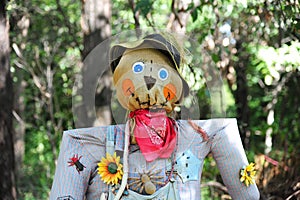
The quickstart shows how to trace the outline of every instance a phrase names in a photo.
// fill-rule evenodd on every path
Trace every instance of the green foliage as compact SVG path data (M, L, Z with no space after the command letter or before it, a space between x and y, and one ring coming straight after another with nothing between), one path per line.
M134 12L136 12L140 11L141 15L145 18L147 18L147 16L152 10L153 12L153 6L152 8L154 1L155 0L139 0L138 2L137 0L136 6Z
M299 137L299 126L296 122L299 117L299 97L296 95L299 91L299 68L300 64L299 53L299 42L293 42L289 45L284 45L280 48L262 46L249 48L252 59L251 66L249 67L248 80L251 98L249 102L250 109L255 110L251 118L251 130L257 134L252 141L263 141L262 137L259 140L259 134L264 137L268 128L273 127L274 146L279 148L283 145L289 145L288 152L291 153L293 149L298 149L297 141ZM264 145L253 144L253 148L259 152L263 152ZM270 110L274 110L274 119L270 122L268 122L268 114Z
M26 144L31 145L30 148L26 148L24 160L24 166L21 171L22 175L21 174L22 179L18 179L19 185L19 192L23 195L19 198L29 199L28 195L36 198L34 199L48 199L48 194L49 188L51 188L53 177L53 169L55 169L54 156L51 150L50 144L46 134L44 133L48 130L43 130L43 126L40 130L35 131L35 133L30 135L30 138L26 137L25 142Z
M22 117L25 122L25 151L22 168L18 175L18 187L19 199L48 199L48 194L51 187L55 169L55 164L58 154L60 142L63 130L69 129L73 127L72 105L72 88L74 84L75 73L79 71L81 57L80 52L81 45L77 45L82 42L79 23L80 19L80 3L75 3L72 1L16 1L10 1L8 12L10 16L11 28L11 43L14 44L14 50L11 55L12 70L14 77L15 87L16 91L21 88L22 92L15 98L20 98L25 106L20 112Z
M266 131L272 128L273 149L269 155L279 161L290 156L292 152L299 152L300 126L300 100L299 96L300 90L300 64L299 21L296 17L300 6L284 1L254 0L250 2L239 0L200 0L198 4L190 3L180 10L175 8L177 14L181 12L189 13L186 34L190 36L200 44L198 48L202 50L196 58L202 66L208 65L218 73L222 75L226 99L226 117L236 117L241 114L237 112L236 98L237 86L237 72L235 66L239 64L245 64L247 95L249 111L249 121L247 127L250 132L250 146L247 151L248 158L252 161L257 154L264 153L266 147L265 143ZM72 103L72 90L76 73L80 71L81 53L83 46L83 35L80 25L81 5L80 1L71 1L39 0L29 1L11 0L7 8L10 20L11 62L11 67L17 98L22 99L21 103L16 103L16 109L23 107L22 118L26 122L25 139L25 151L23 166L18 178L18 190L20 199L47 199L55 169L55 161L58 155L62 131L73 128ZM127 1L113 0L111 26L113 35L136 28L137 23L134 19L134 15L138 13L138 22L141 29L145 29L150 26L154 26L159 29L164 29L171 23L172 11L172 1L155 0L140 0L134 1L134 9ZM191 91L196 94L202 119L210 116L211 107L210 96L203 79L204 73L199 66L190 66L182 73L192 87ZM202 182L219 181L219 173L211 156L205 160L202 178ZM220 195L206 187L202 191L202 197L219 199ZM208 64L203 62L209 60Z

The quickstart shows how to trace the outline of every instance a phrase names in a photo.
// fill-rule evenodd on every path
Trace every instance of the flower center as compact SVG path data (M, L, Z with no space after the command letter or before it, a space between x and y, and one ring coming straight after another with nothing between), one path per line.
M251 176L251 172L250 171L246 171L248 177L249 176L250 177Z
M118 167L116 163L112 162L108 164L108 171L112 174L116 174L117 173L117 169Z

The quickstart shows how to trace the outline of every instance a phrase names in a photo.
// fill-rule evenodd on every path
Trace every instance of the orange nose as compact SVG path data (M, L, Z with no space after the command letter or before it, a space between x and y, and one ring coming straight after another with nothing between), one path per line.
M172 84L170 83L166 85L163 90L164 95L166 99L167 101L168 99L168 101L173 99L176 95L176 87Z
M129 79L125 79L122 83L122 87L123 93L125 96L129 96L133 94L135 90L135 88L133 82Z

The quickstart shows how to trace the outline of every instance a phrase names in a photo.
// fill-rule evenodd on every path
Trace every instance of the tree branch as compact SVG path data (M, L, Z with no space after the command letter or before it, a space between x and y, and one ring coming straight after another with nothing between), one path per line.
M228 189L220 183L218 182L211 181L211 182L201 184L201 188L206 187L213 187L219 189L225 193L228 193Z
M289 72L285 77L283 77L281 81L277 84L275 89L272 92L272 94L273 98L271 102L269 102L265 108L266 111L267 109L267 111L272 109L276 104L278 100L278 96L279 94L282 90L284 86L288 81L290 79L293 72Z
M183 23L182 23L177 11L176 10L175 1L177 0L172 0L171 7L172 14L174 15L174 21L177 20L181 28L184 26Z
M300 195L300 190L299 190L295 192L289 196L286 200L290 200L294 197L298 197L296 196L300 197L297 195Z
M129 5L133 13L133 16L135 24L136 32L138 38L141 34L140 28L139 15L139 11L135 10L136 8L136 6L134 0L128 0Z

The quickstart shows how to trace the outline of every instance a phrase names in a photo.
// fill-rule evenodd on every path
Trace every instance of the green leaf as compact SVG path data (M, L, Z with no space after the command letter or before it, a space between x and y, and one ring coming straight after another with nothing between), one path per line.
M135 11L139 11L138 10L140 11L142 16L146 17L149 12L150 14L151 9L152 11L153 0L141 0L137 2L136 5Z
M192 14L191 12L192 21L195 22L197 20L198 16L198 9L194 9L196 10L193 10Z
M211 56L213 61L216 63L219 61L220 61L220 59L218 55L216 54L212 54Z

